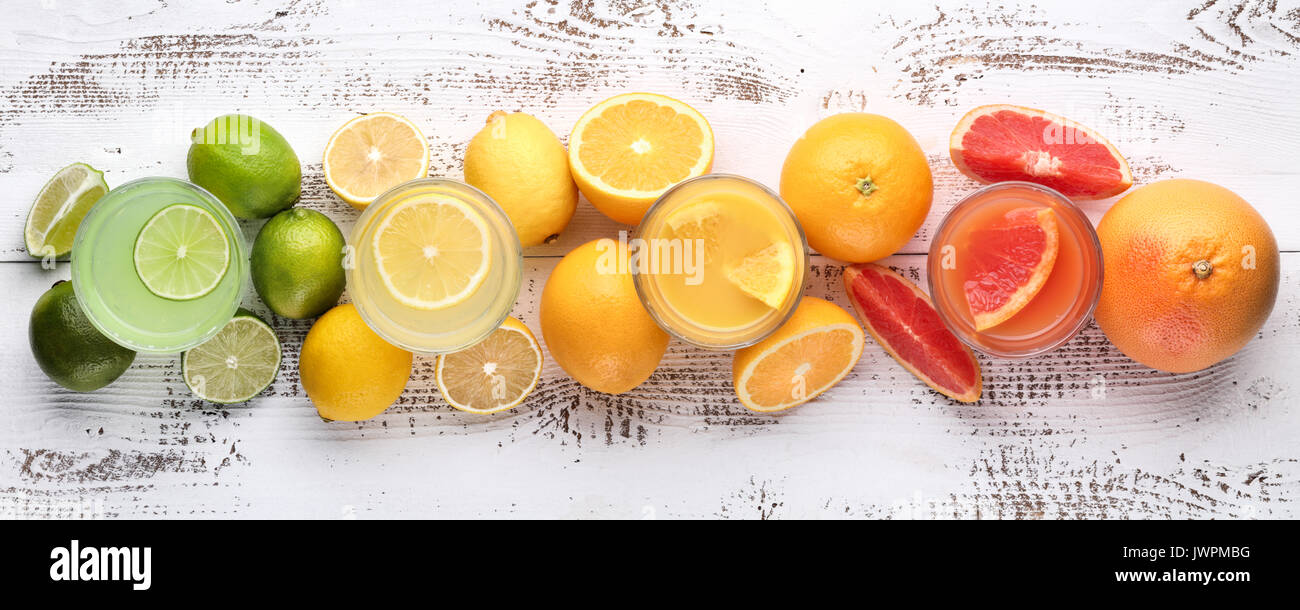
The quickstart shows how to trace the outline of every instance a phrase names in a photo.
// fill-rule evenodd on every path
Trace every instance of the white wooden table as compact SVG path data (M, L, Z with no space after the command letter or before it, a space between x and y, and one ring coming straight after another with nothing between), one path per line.
M1272 518L1300 516L1300 379L1300 220L1295 193L1300 185L1300 5L1295 1L1063 2L924 5L912 2L561 2L272 1L250 3L6 1L0 34L0 276L4 348L0 353L0 515L8 517L687 517ZM69 268L43 269L22 251L22 227L32 198L54 170L78 160L106 171L110 186L147 175L183 176L188 131L217 115L238 110L260 117L285 134L305 164L302 205L325 212L347 233L357 215L323 185L319 156L331 131L356 114L387 109L415 119L429 137L436 175L460 177L463 147L495 108L532 112L563 136L589 104L626 89L656 91L690 101L709 118L718 138L715 170L745 174L775 187L788 146L816 119L836 112L867 110L896 118L922 142L935 173L936 195L929 222L900 254L885 261L920 281L931 229L972 185L946 159L947 137L960 114L980 103L1010 102L1056 111L1101 130L1128 156L1140 184L1177 175L1212 180L1239 192L1267 217L1284 252L1281 294L1269 323L1241 354L1204 372L1176 376L1146 369L1118 353L1093 326L1054 355L1019 361L983 358L984 400L962 407L925 388L871 342L853 373L821 399L779 417L753 415L738 404L730 389L730 357L673 343L658 373L630 394L609 397L583 389L549 361L537 390L523 407L491 417L453 411L439 397L425 357L399 403L374 420L358 424L321 422L298 384L296 354L310 321L274 320L286 354L280 377L264 396L226 409L192 399L180 378L177 357L143 355L117 383L92 394L69 393L43 377L29 352L25 330L32 303ZM620 229L584 202L559 243L527 251L525 284L514 314L538 331L536 303L548 272L570 247ZM817 256L808 292L846 304L839 287L839 265ZM1112 201L1084 204L1095 222Z

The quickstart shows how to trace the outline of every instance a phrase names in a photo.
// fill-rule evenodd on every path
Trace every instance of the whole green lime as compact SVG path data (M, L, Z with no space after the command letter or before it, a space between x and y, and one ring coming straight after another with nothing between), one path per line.
M193 130L187 160L187 170L191 181L207 190L223 202L235 216L249 219L269 217L289 207L298 199L301 189L301 167L298 157L283 136L268 124L248 115L231 114L215 118L204 127Z
M254 242L251 255L251 275L255 289L264 302L278 315L294 319L317 317L335 305L343 292L346 280L343 264L345 241L341 231L329 218L318 212L302 208L292 208L276 215L263 226Z
M86 317L76 297L71 283L64 281L56 284L39 298L31 314L29 328L29 340L34 357L43 372L61 386L79 392L93 391L108 385L126 371L135 358L135 352L115 343L100 333Z

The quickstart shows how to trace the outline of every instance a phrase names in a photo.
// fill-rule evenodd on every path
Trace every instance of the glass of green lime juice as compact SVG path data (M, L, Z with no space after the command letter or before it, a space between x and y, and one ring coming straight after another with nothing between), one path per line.
M194 184L174 178L152 177L134 180L114 188L93 206L78 228L71 255L72 281L76 296L91 323L111 340L138 352L173 353L192 349L220 331L236 312L249 281L248 248L235 218L217 198Z

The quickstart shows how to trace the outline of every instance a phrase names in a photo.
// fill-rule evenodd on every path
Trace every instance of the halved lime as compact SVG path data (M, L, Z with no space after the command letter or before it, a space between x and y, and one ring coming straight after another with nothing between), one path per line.
M211 213L195 205L177 203L164 208L151 217L139 233L134 248L134 261L137 274L148 290L160 297L175 300L192 300L203 296L215 289L226 273L230 260L230 247L226 233Z
M29 255L36 257L67 255L72 248L78 226L88 211L109 189L101 172L84 163L75 163L60 170L43 187L32 206L25 227L25 242Z
M249 400L267 388L277 375L281 359L281 348L276 335L270 326L250 312L241 308L227 325L210 339L182 355L182 372L185 383L198 398L217 403L237 403Z

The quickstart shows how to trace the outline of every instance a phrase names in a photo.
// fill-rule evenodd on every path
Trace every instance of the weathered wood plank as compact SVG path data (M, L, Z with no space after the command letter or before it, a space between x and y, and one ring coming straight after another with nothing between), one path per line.
M287 135L305 164L303 205L327 212L346 232L357 215L324 188L318 157L332 129L360 111L389 110L408 115L426 129L437 175L459 176L462 147L493 108L533 112L563 136L582 111L599 98L626 89L656 90L691 101L710 118L718 139L716 170L742 173L776 186L784 153L804 128L831 112L866 110L895 117L918 137L936 174L936 204L927 224L891 263L918 282L931 228L972 185L946 159L947 133L966 108L1007 101L1055 110L1101 129L1130 157L1140 182L1181 175L1213 180L1240 192L1266 215L1285 251L1300 252L1300 214L1293 206L1300 121L1291 101L1300 96L1300 11L1293 2L1242 1L996 5L772 2L739 10L724 3L500 1L436 5L394 1L385 12L357 2L233 4L209 0L194 5L29 3L13 8L0 32L0 214L0 261L23 261L20 235L30 199L54 170L76 160L106 169L111 185L148 174L183 176L187 132L217 114L238 110L261 116ZM454 412L438 398L426 358L397 406L362 424L322 423L298 386L295 355L310 322L274 321L286 351L285 369L267 394L245 405L220 409L189 398L173 357L142 357L120 381L92 395L67 393L43 377L26 348L25 320L36 297L68 268L45 271L32 262L0 262L8 320L0 362L12 375L0 404L0 516L273 516L974 517L1076 518L1295 517L1300 483L1294 439L1300 430L1292 363L1300 356L1300 254L1284 254L1283 290L1272 319L1243 353L1205 372L1176 376L1148 370L1119 355L1093 326L1055 355L1023 361L984 359L987 392L979 405L959 406L925 388L873 345L848 379L814 403L777 417L749 413L730 394L729 357L674 344L655 377L631 393L613 398L582 389L549 361L537 392L519 409L489 417ZM531 249L517 315L537 331L536 300L551 266L574 245L620 230L585 203L559 243ZM839 265L817 257L808 293L840 301ZM1084 205L1095 220L1110 202Z
M1300 355L1300 255L1288 254L1279 308L1257 340L1236 357L1201 374L1173 375L1151 371L1124 358L1092 327L1055 355L1022 361L985 359L985 398L975 406L958 405L924 387L872 344L847 380L816 402L778 417L753 414L740 407L730 390L730 356L673 344L658 373L635 391L614 398L581 388L548 359L539 388L523 407L491 417L454 412L439 398L431 380L431 359L420 358L416 374L398 404L374 420L358 424L321 423L296 380L296 354L309 323L275 319L286 354L283 372L267 394L243 406L219 408L189 398L173 357L143 357L120 381L97 393L79 395L63 391L40 375L14 328L2 365L21 374L9 391L0 474L0 499L37 513L102 499L111 513L184 515L173 505L251 515L292 514L278 499L289 475L303 485L338 485L338 489L311 491L342 498L348 485L366 478L377 492L412 486L392 507L377 498L367 511L420 511L416 498L457 498L455 510L491 512L494 499L458 486L480 484L519 490L527 479L556 493L621 485L629 473L671 468L654 497L693 499L678 505L651 505L666 516L744 516L750 476L785 495L784 516L890 516L917 509L915 492L944 511L979 510L982 516L1081 517L1291 515L1295 489L1291 444L1298 427L1289 362ZM0 264L0 280L16 291L11 314L17 320L58 272L42 272L33 264ZM528 282L515 314L536 330L536 300L553 259L529 259ZM705 497L670 487L701 459L747 467L698 482ZM844 303L839 286L838 265L819 258L808 292ZM435 488L400 478L442 464L476 473ZM837 462L820 489L801 489L799 480L824 459ZM922 279L919 256L902 256L889 261L904 273ZM516 498L512 512L542 514L560 507ZM599 505L598 514L634 514L641 506ZM232 492L248 504L222 504Z

